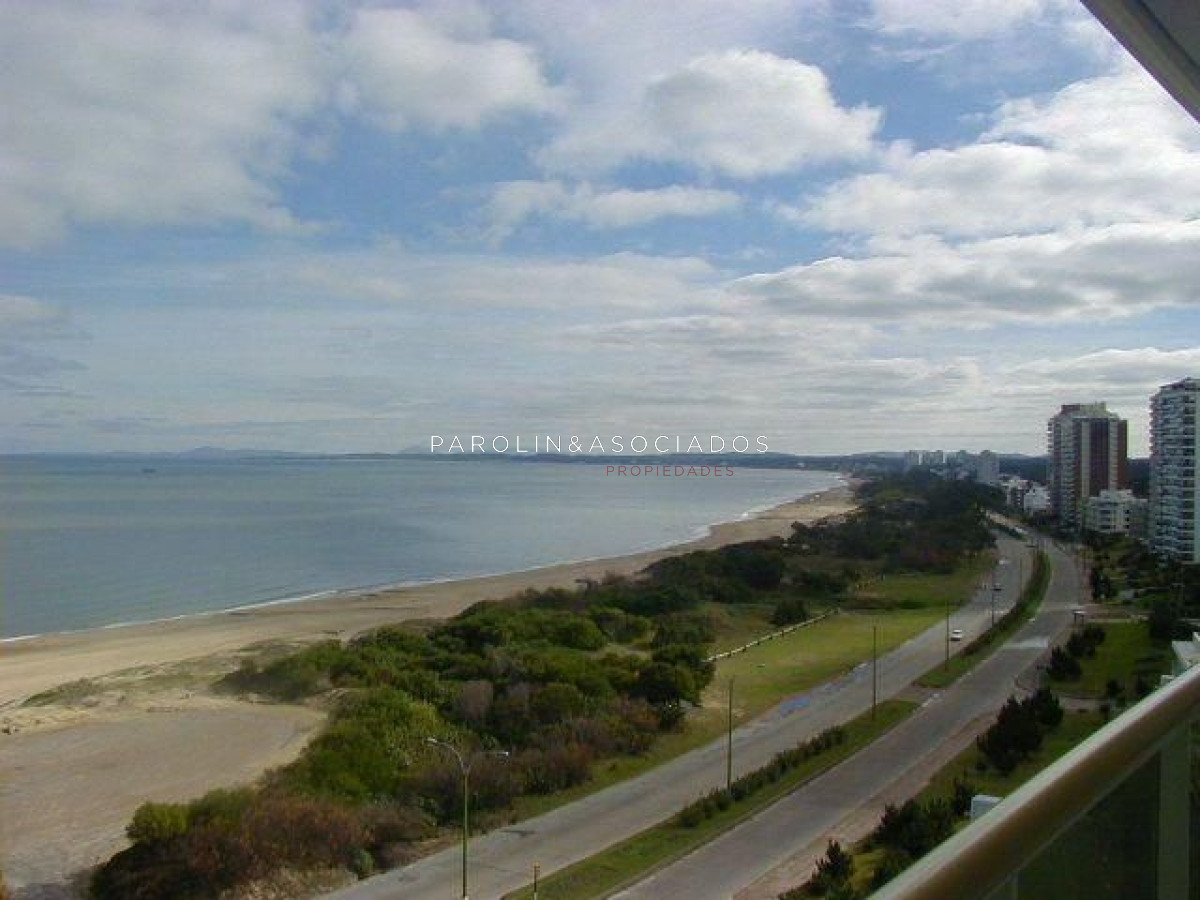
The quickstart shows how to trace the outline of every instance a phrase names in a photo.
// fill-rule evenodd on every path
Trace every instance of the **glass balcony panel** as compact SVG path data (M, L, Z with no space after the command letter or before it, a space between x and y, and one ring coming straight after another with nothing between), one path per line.
M1057 839L1019 874L1017 896L1021 900L1128 900L1132 898L1156 898L1157 892L1160 757L1156 755L1121 784L1107 797Z

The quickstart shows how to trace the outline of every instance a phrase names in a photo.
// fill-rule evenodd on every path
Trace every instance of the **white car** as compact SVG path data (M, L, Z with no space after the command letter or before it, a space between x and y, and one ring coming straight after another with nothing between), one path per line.
M950 633L950 639L953 641L961 641L964 637L964 633L962 629L953 629Z

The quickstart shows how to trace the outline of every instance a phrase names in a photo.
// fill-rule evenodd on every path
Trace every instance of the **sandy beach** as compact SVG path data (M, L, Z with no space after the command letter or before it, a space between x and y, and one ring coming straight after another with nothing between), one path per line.
M0 713L33 695L69 681L95 677L136 666L156 666L215 654L230 653L254 644L271 641L304 642L332 637L345 638L378 625L403 619L446 618L481 600L504 598L527 588L570 587L582 579L598 579L608 573L632 574L664 556L736 542L787 534L793 521L811 521L851 509L850 488L837 487L787 503L745 519L716 525L704 538L661 549L619 557L576 562L517 572L401 588L339 593L318 598L157 622L52 635L0 643Z
M0 864L21 900L74 896L65 883L71 874L108 856L123 844L123 829L135 807L145 800L183 800L214 787L243 783L296 755L324 717L309 707L256 704L211 694L209 685L257 647L347 637L388 622L449 617L478 601L507 597L528 588L567 587L608 574L632 574L668 555L790 533L791 524L845 513L853 507L851 488L838 486L740 520L714 526L705 537L679 545L626 556L569 563L520 572L416 586L333 594L313 599L158 622L39 637L0 644L0 832ZM55 689L53 696L30 706L28 698Z

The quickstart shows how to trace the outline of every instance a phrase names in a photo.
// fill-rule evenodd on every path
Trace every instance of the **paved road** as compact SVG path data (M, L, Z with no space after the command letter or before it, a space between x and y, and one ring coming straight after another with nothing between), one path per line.
M665 819L687 803L711 789L725 784L724 740L717 740L644 774L543 815L471 840L471 896L477 900L493 900L528 883L535 861L546 875L595 853ZM864 664L845 676L783 703L774 711L734 731L735 776L764 765L776 753L869 709L871 698L870 668ZM450 900L459 896L460 850L452 847L403 868L358 883L329 896L341 900ZM936 625L879 659L879 699L893 697L944 657L945 625ZM1028 551L1018 542L1005 538L1000 543L1002 556L1011 562L996 569L996 578L1002 587L997 604L998 615L1016 599L1020 570L1029 575ZM967 642L990 622L991 591L980 589L974 598L953 615L950 627L964 629Z
M1052 576L1046 599L1037 616L1000 649L947 690L935 696L905 722L840 765L733 830L617 896L621 900L726 900L797 852L825 839L846 819L919 765L924 757L957 736L974 721L996 710L1012 692L1015 679L1036 662L1048 645L1070 623L1071 609L1078 604L1078 579L1070 556L1051 548Z

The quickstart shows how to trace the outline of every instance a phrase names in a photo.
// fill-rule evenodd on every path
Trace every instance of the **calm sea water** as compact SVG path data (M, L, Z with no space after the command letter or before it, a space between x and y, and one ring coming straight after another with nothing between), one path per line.
M705 526L831 486L837 476L819 472L737 469L731 478L609 478L603 466L492 462L453 463L418 460L260 460L200 461L175 458L0 458L0 637L10 637L199 613L302 596L333 589L425 581L518 570L564 561L622 554L681 541L703 533Z

